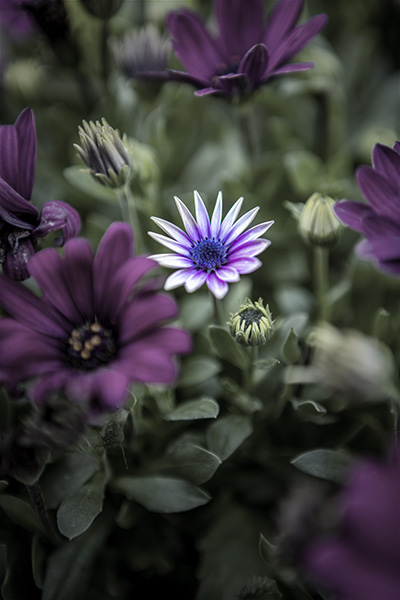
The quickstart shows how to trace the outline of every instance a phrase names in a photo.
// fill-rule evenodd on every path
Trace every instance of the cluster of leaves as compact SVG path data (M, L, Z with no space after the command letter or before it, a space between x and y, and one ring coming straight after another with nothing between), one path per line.
M338 198L362 199L353 175L357 165L370 162L371 149L377 141L391 146L396 138L398 90L390 19L384 21L386 2L335 3L319 0L306 8L329 13L330 22L325 35L302 53L302 59L316 62L313 70L271 83L242 107L212 98L194 98L191 89L171 82L149 94L144 85L125 80L108 56L106 78L101 57L102 22L85 12L79 2L65 2L82 58L79 69L63 64L39 35L24 44L9 43L10 62L3 78L2 124L12 122L26 104L34 108L38 137L38 165L33 201L38 207L54 195L79 209L83 224L82 234L96 246L107 225L121 218L114 194L83 173L73 150L81 120L104 118L131 139L137 172L131 186L143 232L150 228L151 214L175 222L174 194L190 205L194 188L212 205L220 188L229 205L243 194L247 208L260 205L260 221L275 220L271 245L259 271L233 285L220 307L220 323L215 322L213 302L203 290L190 295L180 289L174 292L180 307L179 323L193 335L193 353L182 359L180 376L174 388L133 387L129 404L97 426L91 425L60 447L44 443L42 436L6 461L9 450L17 451L5 434L27 420L36 409L23 399L0 398L3 466L0 493L0 567L3 599L100 600L166 596L200 600L311 600L318 593L287 566L274 545L281 531L280 503L297 486L323 480L332 494L340 485L351 462L360 455L382 456L393 429L393 416L387 398L342 397L337 391L307 382L292 383L286 376L289 367L309 365L311 350L308 336L316 317L311 248L302 239L285 202L300 203L316 191ZM330 255L329 303L332 323L377 337L391 355L396 355L400 326L396 313L398 283L353 256L356 233L346 230ZM226 323L246 297L265 299L275 320L275 333L257 357L232 339ZM144 18L163 26L166 11L178 7L176 2L126 2L108 24L117 38ZM210 1L185 2L209 17ZM149 253L161 250L150 238L146 242Z

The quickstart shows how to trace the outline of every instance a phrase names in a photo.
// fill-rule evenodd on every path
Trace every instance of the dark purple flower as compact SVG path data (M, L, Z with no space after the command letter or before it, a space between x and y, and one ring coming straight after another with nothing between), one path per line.
M34 182L36 159L36 134L32 109L25 109L20 114L14 125L0 125L0 262L3 266L3 272L13 279L20 280L28 278L27 262L34 255L34 244L37 239L44 237L51 231L61 230L62 236L55 244L61 245L78 234L80 227L80 219L77 211L63 201L50 201L45 203L40 212L30 201Z
M133 235L129 224L113 223L105 233L94 257L88 242L79 238L71 240L66 244L64 258L53 248L42 250L29 261L28 269L44 294L39 299L22 284L0 275L0 303L11 316L0 321L0 353L2 360L0 378L12 392L20 383L36 377L33 395L35 400L43 402L52 390L63 390L70 397L89 401L94 410L120 406L126 399L131 381L168 384L173 381L177 371L173 355L190 351L190 341L187 333L180 329L162 326L177 315L177 306L172 298L156 291L149 283L142 287L142 277L156 266L155 262L144 256L133 257Z
M356 251L359 256L365 259L373 259L377 264L379 269L390 274L400 275L400 142L396 142L392 148L377 143L373 149L372 158L373 166L361 166L356 173L359 186L368 204L344 200L337 203L334 210L343 223L353 229L362 233L366 239L357 246Z
M303 7L303 0L280 0L274 7L267 23L263 23L263 0L215 0L218 34L215 38L208 32L200 18L195 14L185 9L170 13L167 24L173 38L172 43L177 56L188 72L170 70L170 78L191 84L198 88L197 95L216 94L228 97L247 95L267 82L271 77L291 72L309 69L314 63L301 63L287 64L289 60L309 43L325 26L327 18L324 14L317 15L300 26L295 26Z
M8 32L16 39L24 39L30 36L35 29L35 25L33 17L24 9L24 6L27 2L23 0L0 0L0 29Z
M400 587L400 444L394 458L388 465L370 461L358 463L349 477L347 490L341 496L342 517L341 530L338 536L313 542L306 551L303 557L303 564L316 581L333 592L335 600L399 600Z

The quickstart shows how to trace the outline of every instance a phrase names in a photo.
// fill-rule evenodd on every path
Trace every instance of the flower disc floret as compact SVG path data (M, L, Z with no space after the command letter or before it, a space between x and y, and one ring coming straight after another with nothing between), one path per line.
M262 263L256 256L266 249L271 242L260 237L270 228L274 221L265 222L246 230L254 219L260 207L253 208L238 219L244 198L239 198L222 221L222 193L219 192L211 218L199 193L195 191L194 196L196 220L181 200L175 196L175 202L186 231L163 219L152 217L152 219L169 237L156 233L148 232L151 237L172 251L172 253L156 254L151 257L163 266L178 269L167 278L164 288L168 290L184 285L189 293L197 291L204 283L217 298L223 298L228 291L228 284L239 281L240 275L250 273L258 269Z

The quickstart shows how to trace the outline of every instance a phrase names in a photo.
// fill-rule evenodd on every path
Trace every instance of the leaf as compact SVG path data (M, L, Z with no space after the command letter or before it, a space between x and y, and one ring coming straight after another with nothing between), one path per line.
M186 478L196 484L201 484L209 480L214 474L222 462L217 455L196 444L192 443L184 439L179 439L168 448L168 455L181 476Z
M289 364L297 364L301 359L301 351L298 342L298 335L292 327L283 347L282 352L283 356Z
M94 520L100 513L102 509L106 476L104 472L100 472L91 477L93 478L81 488L70 495L62 502L57 512L57 523L59 531L70 540L80 535L88 529Z
M301 198L308 195L315 191L314 186L316 180L322 167L322 161L317 155L305 150L296 150L287 153L284 157L283 161L289 177L289 179L294 190Z
M124 476L116 479L113 484L113 488L117 491L123 493L129 498L137 502L142 505L150 511L158 513L174 513L187 511L205 504L210 500L210 496L206 492L192 484L182 479L160 476L148 476L136 477Z
M272 544L260 533L259 540L259 553L263 560L269 565L270 565L273 560L276 551L276 547Z
M190 400L182 403L172 411L164 416L165 421L177 421L188 420L207 419L211 418L215 419L219 413L219 405L214 399L205 397L194 400Z
M92 568L97 555L103 550L103 545L113 521L108 513L103 512L90 528L82 535L56 549L49 557L46 570L43 591L42 600L82 600L87 597L86 593L88 582L92 576Z
M65 179L74 187L92 197L108 202L117 204L116 196L114 191L93 180L92 176L87 172L83 166L74 165L66 168L63 172Z
M219 419L208 428L207 435L207 441L209 450L218 456L222 461L227 458L239 447L246 438L250 436L253 430L251 418L247 416L237 415L229 415Z
M209 330L210 338L213 346L220 358L225 360L242 370L243 370L249 367L249 357L224 327L210 325Z
M35 583L38 588L43 589L44 576L45 570L45 566L47 557L47 553L45 545L42 536L34 535L32 539L31 558L32 556L32 570L33 576Z
M17 497L3 493L0 497L0 506L7 515L13 522L27 530L36 533L43 533L42 525L36 513L29 504Z
M194 386L209 380L219 372L221 368L219 363L214 359L207 356L195 356L190 358L183 363L182 373L178 383L179 387L183 387Z
M281 362L277 359L271 358L269 359L260 359L254 362L254 368L261 371L268 372L271 370Z
M307 474L333 482L341 484L344 480L348 470L351 466L353 461L349 455L342 451L338 451L326 449L317 449L302 454L295 458L291 462L295 467Z
M180 319L184 328L190 331L197 331L210 322L214 310L212 301L209 295L200 292L194 295L186 295L182 302L180 312Z

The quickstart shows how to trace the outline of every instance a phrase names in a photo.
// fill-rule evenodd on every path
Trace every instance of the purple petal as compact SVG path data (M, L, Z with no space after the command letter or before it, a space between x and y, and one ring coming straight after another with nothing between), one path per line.
M222 194L220 191L217 196L216 204L215 205L212 216L211 221L210 234L212 238L216 238L219 232L221 224L222 210Z
M193 262L190 258L183 256L170 253L166 253L162 254L153 255L151 258L157 262L161 266L169 268L190 268L193 266Z
M212 293L216 298L221 299L227 294L229 287L227 283L219 278L216 273L209 273L206 282L207 286Z
M237 201L231 208L228 212L223 221L221 225L220 230L218 234L218 238L224 241L237 217L241 209L243 201L243 196L237 200Z
M185 256L189 256L189 250L190 246L185 242L185 246L161 234L156 233L152 232L148 232L149 236L162 245L179 254ZM153 259L157 260L156 258Z
M155 347L163 350L169 353L186 354L192 349L192 341L190 335L184 330L173 327L165 327L156 330L148 335L140 341L140 346L142 349Z
M15 124L18 140L18 151L19 149L18 164L19 169L17 186L13 186L25 199L30 199L34 183L36 160L36 134L33 111L27 108L21 112Z
M52 337L61 338L65 336L65 329L62 325L61 317L55 314L51 305L36 296L21 284L11 280L6 275L0 275L0 303L10 315L23 324L35 331ZM37 255L30 260L35 260Z
M374 168L388 178L392 183L400 181L400 154L395 150L381 144L376 144L373 150L372 159Z
M189 270L185 268L177 271L173 273L169 276L165 282L164 287L165 290L171 290L176 288L184 284L188 278Z
M220 96L224 94L224 92L220 89L215 88L211 87L207 87L196 91L193 95L200 97L204 96L213 95Z
M229 232L224 239L224 243L227 245L237 238L248 226L252 222L259 211L259 207L256 207L244 214L232 227Z
M71 206L67 203L60 201L49 201L43 205L40 216L39 225L34 229L33 236L38 239L45 236L52 231L60 230L62 235L55 241L55 245L60 246L64 245L67 241L77 236L80 230L81 224L80 218L78 212Z
M286 34L293 28L299 17L303 6L303 0L280 0L275 5L270 14L263 40L268 49L272 52Z
M282 75L288 73L302 71L307 70L314 67L314 62L304 62L302 63L292 63L288 65L275 69L268 74L268 78L277 76Z
M197 191L195 191L194 194L195 207L197 223L201 234L204 239L210 237L210 221L208 213L203 201L201 197Z
M358 202L342 200L334 205L334 211L337 217L347 226L357 231L363 232L363 222L364 218L370 215L373 215L373 211L370 206Z
M187 11L182 11L170 13L167 21L167 25L174 38L172 42L175 53L181 62L191 74L203 79L208 80L212 77L215 72L217 64L222 62L214 41L209 34L201 20L195 15Z
M253 87L259 83L267 69L268 63L268 52L266 46L263 44L257 44L250 49L245 55L241 61L238 69L239 73L243 73L246 74Z
M177 372L177 367L173 359L161 349L154 347L149 348L145 346L142 346L143 342L139 341L137 343L122 351L120 365L129 373L129 377L137 381L148 383L171 384L175 379Z
M196 222L194 218L186 206L179 198L175 196L174 199L179 212L183 222L186 230L192 240L196 242L201 239L201 235L198 227Z
M129 377L124 371L111 363L107 368L102 369L98 369L88 374L78 376L71 381L68 385L68 390L72 397L89 403L95 411L113 408L117 408L123 405L126 399L129 388Z
M247 274L253 272L262 266L262 262L258 259L254 257L239 257L233 259L229 261L229 266L233 267L241 274Z
M136 284L141 280L143 276L156 267L156 262L147 257L139 256L127 260L124 264L120 266L112 280L112 284L114 292L110 299L109 314L111 318L116 318L123 306L128 300Z
M176 304L172 297L162 294L155 294L148 297L138 297L121 310L119 323L120 329L120 333L119 342L122 347L141 337L150 331L161 322L174 318L178 312Z
M2 125L0 128L0 152L1 156L0 167L0 177L14 189L17 189L18 183L19 167L19 163L18 159L19 157L18 138L15 126L11 125Z
M65 256L62 262L63 275L67 285L69 296L75 304L81 317L75 325L80 325L87 321L91 321L95 318L95 299L93 293L93 254L89 243L83 239L74 239L67 243L65 249ZM97 305L103 308L102 301L105 299L100 294L96 301L98 301ZM105 291L106 300L113 295L110 292L110 281L106 293ZM99 309L99 317L105 315Z
M226 265L221 267L217 270L217 277L223 281L230 282L236 282L240 280L240 276L238 272L235 268L231 266Z
M11 225L25 229L33 230L38 218L38 212L36 208L9 185L4 179L0 179L0 218Z
M400 220L396 221L374 214L371 210L371 214L370 214L363 218L363 232L366 237L370 238L382 236L400 236Z
M19 237L15 251L10 249L6 253L6 259L3 265L3 273L12 279L18 281L22 281L29 278L30 275L27 266L28 262L34 255L34 249L31 240L28 238Z
M200 288L206 281L208 276L208 272L197 270L189 274L185 282L185 289L188 293L192 293Z
M247 231L238 236L236 240L231 243L230 250L232 252L239 246L246 242L255 240L264 234L274 223L273 219L272 221L262 223L253 227Z
M320 14L310 19L304 24L293 29L282 41L276 48L270 59L270 69L274 69L286 62L296 54L318 34L323 28L327 21L327 16L324 14Z
M151 221L152 220L165 232L176 241L181 244L190 247L191 245L191 241L188 235L178 227L172 223L160 218L155 217L151 217Z
M359 186L370 205L377 213L398 221L400 215L399 198L396 182L390 182L385 176L368 166L363 166L357 170L357 179Z
M393 149L394 150L398 153L400 154L400 141L396 141L394 144Z
M221 48L224 52L224 58L228 64L237 57L239 62L240 58L253 46L262 41L263 33L263 6L261 0L237 0L233 2L230 0L217 0L216 9L220 35L220 44Z
M210 83L208 78L202 78L187 72L170 69L168 69L167 72L169 80L183 83L187 83L195 87L202 88Z
M237 247L234 252L229 254L229 261L237 259L241 257L253 257L261 253L265 250L271 245L271 240L262 239L254 241L250 242L247 242Z
M388 261L398 259L400 258L400 236L379 236L381 237L376 237L371 240L366 240L357 246L357 254L363 258L375 258L380 261Z

